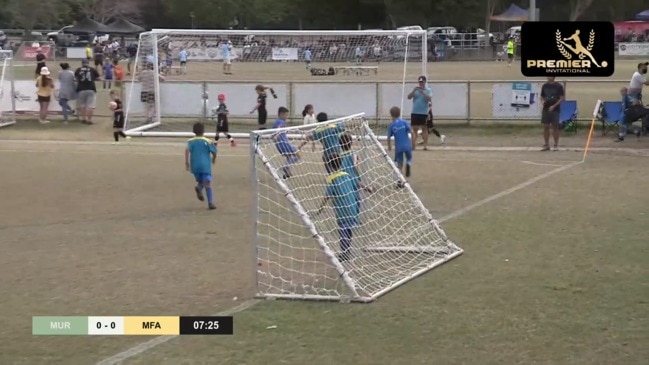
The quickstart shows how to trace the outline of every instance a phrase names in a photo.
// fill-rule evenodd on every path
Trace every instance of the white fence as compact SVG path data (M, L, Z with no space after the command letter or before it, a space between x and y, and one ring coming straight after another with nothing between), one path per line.
M493 80L489 81L430 81L429 85L433 92L433 109L436 120L463 121L515 121L538 120L541 114L540 91L543 80L526 81L514 80L507 81ZM270 83L278 95L278 99L268 98L267 108L272 119L280 105L290 108L292 120L302 120L301 112L306 104L313 104L318 112L322 111L335 118L363 111L369 119L389 120L389 109L393 106L403 106L403 115L408 119L412 104L405 96L415 85L407 84L404 92L399 82L298 82ZM226 95L231 118L248 120L256 118L248 113L256 103L255 84L247 82L165 82L160 84L160 101L163 123L165 117L205 117L204 113L216 105L216 96L222 92ZM593 79L560 81L565 85L567 99L576 100L583 119L588 119L597 99L616 101L620 99L619 91L622 86L628 85L628 80ZM37 114L34 80L4 80L0 101L0 111L14 111L18 114ZM144 106L140 101L140 85L128 83L124 94L130 116L144 113ZM52 114L60 114L60 106L53 101L49 106ZM99 105L97 115L108 115L107 106ZM203 92L209 96L208 108L203 107Z

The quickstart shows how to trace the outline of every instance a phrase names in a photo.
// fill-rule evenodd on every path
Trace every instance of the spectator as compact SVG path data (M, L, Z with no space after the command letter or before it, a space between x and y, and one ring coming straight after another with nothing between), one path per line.
M37 53L35 58L37 63L35 73L37 78L41 76L41 69L46 66L45 60L46 58L44 54L42 53L42 49L38 47L37 52Z
M543 107L541 121L544 127L543 137L544 139L544 145L541 151L550 151L549 141L550 137L550 132L552 132L554 143L553 150L558 152L558 145L560 134L559 126L560 122L560 105L565 97L564 89L562 85L556 82L554 77L548 77L546 83L542 86L541 93L541 99Z
M412 139L413 149L414 151L416 148L416 139L417 133L421 132L424 143L424 150L427 150L428 140L428 134L427 123L429 108L429 104L432 100L432 90L427 85L427 80L425 76L420 76L418 79L418 84L407 96L408 100L412 100L413 104L411 115L411 122L412 132L414 135Z
M51 74L48 68L44 66L40 70L40 74L36 81L37 93L37 99L40 107L39 112L39 122L42 124L46 124L50 123L47 119L48 110L51 97L54 92L54 82L52 78L51 79Z
M69 63L60 63L61 71L58 75L59 87L58 100L60 107L61 105L64 120L64 124L68 122L68 116L75 113L69 105L69 101L76 99L76 90L75 77L74 73L70 69Z
M94 111L96 104L96 86L95 82L99 80L100 76L97 70L89 65L89 60L84 59L82 62L82 66L75 71L75 77L77 84L78 110L82 125L83 124L91 125Z

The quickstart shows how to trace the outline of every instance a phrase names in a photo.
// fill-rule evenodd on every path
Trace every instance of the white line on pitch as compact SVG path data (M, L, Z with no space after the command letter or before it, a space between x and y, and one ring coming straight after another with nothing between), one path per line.
M539 181L578 165L583 161L579 161L558 168L545 173L499 193L493 195L485 199L458 210L440 219L439 222L445 222L454 219L463 215L474 209L523 189ZM110 357L97 363L96 365L116 365L128 359L132 358L170 341L179 336L161 336L140 344L127 350ZM221 316L232 315L248 309L260 302L259 300L249 300L229 310L216 314L216 316Z
M466 207L460 209L450 214L439 219L439 222L442 223L463 215L475 209L493 201L497 200L536 183L537 182L547 178L558 173L566 170L583 163L581 160L567 165L562 166L535 177L513 187L479 201Z
M160 336L142 343L127 350L110 357L97 363L96 365L114 365L145 352L153 348L163 344L179 336ZM238 313L250 308L259 302L259 300L248 300L232 308L216 314L215 316L230 316L236 313Z
M538 166L542 166L559 167L564 166L564 164L558 164L542 163L530 161L520 161L521 163L526 164Z

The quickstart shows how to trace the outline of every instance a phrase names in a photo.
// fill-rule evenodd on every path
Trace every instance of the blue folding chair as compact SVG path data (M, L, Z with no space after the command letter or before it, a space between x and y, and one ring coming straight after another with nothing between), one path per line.
M577 119L578 113L577 102L574 100L564 100L560 106L560 118L559 122L560 124L560 128L567 132L577 133Z
M600 118L599 118L602 123L602 135L604 136L610 131L617 127L619 129L620 124L623 120L624 113L623 106L621 101L604 101L602 104L602 108Z

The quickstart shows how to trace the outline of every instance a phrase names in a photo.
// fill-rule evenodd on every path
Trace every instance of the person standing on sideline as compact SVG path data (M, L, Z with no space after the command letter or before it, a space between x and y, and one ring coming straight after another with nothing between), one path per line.
M643 86L649 85L649 80L646 79L646 75L649 67L649 62L638 63L637 69L632 76L628 89L628 95L633 98L637 99L641 101L642 97Z
M307 70L311 68L312 62L312 54L311 50L307 48L304 52L304 57L306 65L306 68Z
M544 141L544 145L541 151L550 151L549 141L550 137L550 132L552 132L554 142L553 151L558 151L558 145L560 134L559 126L560 122L560 103L565 99L564 89L561 84L556 82L554 77L548 77L546 83L542 86L541 93L541 99L543 107L541 121L544 127L543 135Z
M46 58L44 54L42 53L42 49L38 47L37 52L37 53L35 58L37 63L36 65L36 69L35 73L37 78L41 76L41 69L46 66Z
M509 68L512 64L514 60L515 50L515 45L514 38L510 37L507 43L507 52L508 62L508 66Z
M232 75L231 68L231 52L230 47L227 41L223 41L220 45L221 57L222 55L223 63L223 73L227 75Z
M46 124L50 123L47 119L48 110L52 95L54 94L54 81L51 76L50 70L46 67L42 67L40 71L40 76L36 79L37 95L37 99L40 107L39 114L39 122L42 124Z
M96 82L101 78L97 70L89 65L89 60L85 59L82 62L82 66L75 71L75 77L77 85L77 96L78 100L77 104L78 108L78 114L82 124L91 125L94 111L96 107Z
M76 93L75 74L70 69L69 63L60 63L61 71L58 75L59 87L58 102L61 107L64 120L64 124L68 122L68 116L74 114L74 109L73 111L68 102L76 99Z
M427 118L428 118L429 105L432 101L432 90L426 85L427 79L423 75L418 78L418 84L407 96L408 100L413 100L413 103L411 115L411 123L413 136L412 137L412 150L416 150L416 137L419 131L421 131L424 142L424 150L427 150L428 140Z

